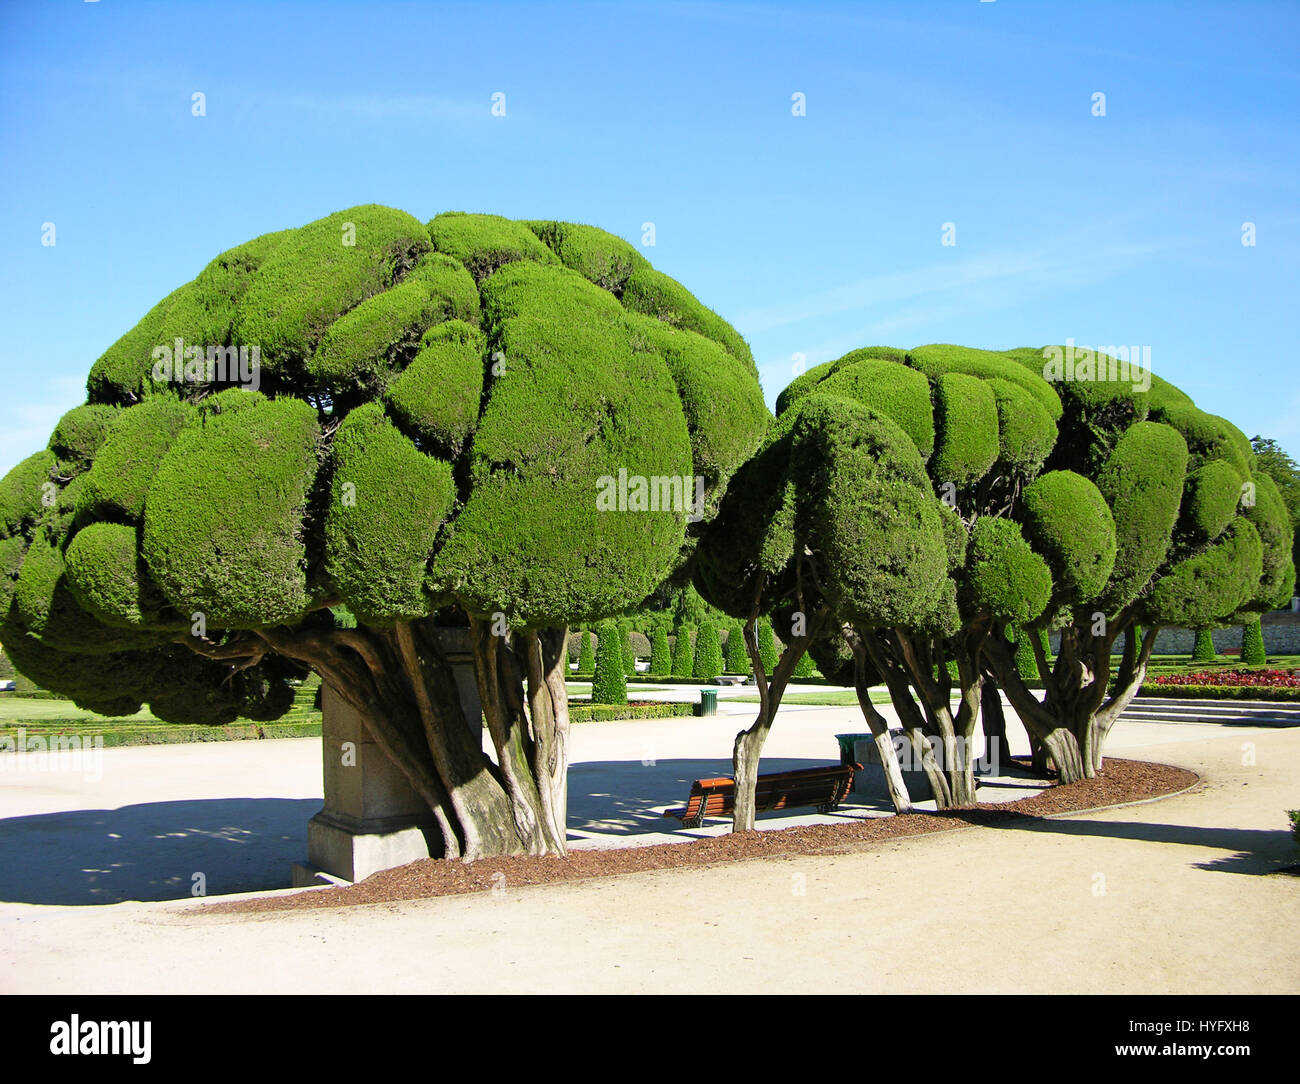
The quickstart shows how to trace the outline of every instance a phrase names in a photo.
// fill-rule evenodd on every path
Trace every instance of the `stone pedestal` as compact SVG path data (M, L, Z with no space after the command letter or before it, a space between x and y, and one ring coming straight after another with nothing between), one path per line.
M299 887L326 883L357 882L375 872L441 854L441 837L431 812L399 768L372 739L360 714L325 685L322 689L323 724L322 743L325 806L308 823L308 861L293 866L293 885ZM467 630L449 629L440 633L444 649L453 665L464 710L475 735L481 734L481 710Z

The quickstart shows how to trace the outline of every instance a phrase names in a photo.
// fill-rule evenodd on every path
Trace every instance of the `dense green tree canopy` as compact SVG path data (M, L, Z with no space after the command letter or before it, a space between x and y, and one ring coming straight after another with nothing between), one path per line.
M188 638L214 645L237 630L332 628L331 606L346 605L363 625L382 629L453 608L474 615L504 614L511 627L540 628L590 621L635 606L681 565L695 544L696 520L707 518L769 424L753 360L741 336L625 242L591 226L447 212L425 224L400 211L368 204L256 239L222 254L119 338L90 369L87 402L60 420L48 445L0 480L0 636L18 666L48 687L124 710L174 695L184 681L231 692L218 715L244 711L289 671L258 663L232 685L227 667L182 650ZM629 479L611 512L597 498L621 476ZM642 512L635 480L644 479L656 502Z

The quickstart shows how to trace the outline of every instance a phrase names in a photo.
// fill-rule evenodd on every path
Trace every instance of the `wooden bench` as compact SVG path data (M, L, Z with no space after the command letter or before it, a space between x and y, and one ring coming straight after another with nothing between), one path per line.
M860 764L850 763L824 767L804 769L758 776L756 790L756 812L814 805L821 814L836 809L850 791L854 772L862 769ZM686 827L701 827L706 818L721 818L729 815L734 811L735 781L730 776L697 780L693 783L687 805L664 811L663 816L677 818Z

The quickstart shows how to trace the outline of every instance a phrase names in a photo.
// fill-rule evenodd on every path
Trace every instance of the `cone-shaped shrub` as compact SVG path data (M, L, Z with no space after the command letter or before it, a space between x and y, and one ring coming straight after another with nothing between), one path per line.
M1244 664L1253 665L1262 665L1268 662L1263 638L1261 621L1257 618L1243 627L1243 633L1241 655L1241 660Z
M766 619L760 619L758 623L758 646L764 669L769 677L779 661L779 652L776 646L775 635L770 622Z
M706 621L700 632L695 652L693 676L701 680L710 680L720 675L723 671L723 659L717 626L711 621Z
M694 651L691 636L691 630L689 626L680 626L677 631L672 657L671 675L675 677L688 678L693 677L694 665Z
M1192 662L1213 662L1217 657L1213 643L1211 630L1206 629L1196 630L1194 649L1191 658Z
M730 627L725 647L725 672L732 674L749 674L751 670L751 663L744 643L742 626L738 623L733 623Z
M666 630L661 626L654 631L650 664L648 673L653 676L668 676L671 670L671 657Z
M1035 657L1029 636L1037 634L1027 630L1015 629L1015 664L1021 679L1027 682L1037 682L1040 677Z
M806 652L798 659L793 671L793 676L797 678L809 678L819 676L819 672L811 655Z
M592 634L590 629L585 629L582 635L577 672L579 676L591 677L595 669L595 658L592 640Z
M625 675L631 676L636 674L636 658L631 639L631 625L625 625L620 628L620 636Z
M591 698L592 704L625 704L627 700L626 674L620 634L616 625L606 622L598 626L595 665Z

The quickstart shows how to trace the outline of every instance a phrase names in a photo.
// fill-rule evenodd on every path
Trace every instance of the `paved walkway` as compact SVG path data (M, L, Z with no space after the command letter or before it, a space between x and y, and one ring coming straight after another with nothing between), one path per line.
M207 871L209 895L283 882L285 864L302 856L304 823L320 799L319 762L312 740L108 750L102 780L0 775L0 992L677 991L694 988L953 992L1295 992L1300 989L1300 929L1294 921L1300 877L1270 872L1299 859L1283 811L1300 804L1300 730L1121 722L1110 751L1188 766L1206 776L1198 790L1160 802L1015 828L966 830L907 839L854 854L735 864L349 910L246 918L195 915L193 901L111 903L114 899L187 897L193 873ZM726 716L682 728L665 723L584 724L575 728L575 833L600 822L635 843L644 809L625 799L638 777L660 806L680 797L663 793L651 770L684 777L725 766L737 720ZM837 730L861 728L853 709L784 710L768 746L773 763L832 760Z

